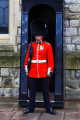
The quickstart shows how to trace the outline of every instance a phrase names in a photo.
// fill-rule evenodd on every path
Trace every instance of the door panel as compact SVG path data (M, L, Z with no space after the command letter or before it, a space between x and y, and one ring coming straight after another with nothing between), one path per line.
M56 65L55 68L56 72L55 73L55 101L57 102L61 101L62 103L61 104L63 105L63 95L64 97L63 92L63 34L62 36L63 30L62 32L63 29L62 28L63 24L62 26L63 22L63 14L61 13L56 13L56 42L55 55L56 53L55 58Z
M24 67L24 61L26 53L26 49L28 44L28 13L26 12L22 12L21 23L21 51L20 55L21 53L20 58L20 86L19 93L19 97L20 103L19 101L20 105L26 106L25 105L28 103L26 102L28 94L27 89L27 79Z

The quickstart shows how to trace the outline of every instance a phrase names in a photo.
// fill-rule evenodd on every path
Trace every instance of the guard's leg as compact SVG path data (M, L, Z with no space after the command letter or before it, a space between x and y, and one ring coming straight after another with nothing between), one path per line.
M34 78L29 78L28 85L29 83L29 87L30 99L29 108L33 110L35 107L35 102L36 90L36 79Z
M29 113L34 112L35 105L35 101L36 89L36 79L32 78L29 78L28 81L29 94L30 100L28 108L27 108L23 111L25 115L26 114Z
M51 106L49 94L49 79L47 78L43 78L42 81L43 94L44 102L46 109L49 109Z
M56 113L53 109L50 101L49 90L49 78L44 78L42 79L43 91L43 95L45 106L47 112L51 114L56 114Z

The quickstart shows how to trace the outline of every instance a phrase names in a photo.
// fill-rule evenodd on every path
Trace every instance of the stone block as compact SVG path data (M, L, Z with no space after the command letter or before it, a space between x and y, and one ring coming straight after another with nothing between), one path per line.
M13 54L12 52L7 52L3 51L1 52L0 53L0 57L9 56L11 56L12 58Z
M15 87L19 88L20 77L18 76L17 78L13 78L12 83L13 87Z
M78 89L74 89L66 87L65 90L65 98L72 99L80 99L80 88Z
M4 96L7 97L11 97L12 95L12 88L4 88Z
M70 70L70 80L75 80L76 79L75 76L75 70Z
M64 47L64 51L69 52L74 52L75 50L75 45L73 44L65 44Z
M9 72L11 77L17 78L18 77L20 73L20 69L18 68L9 68Z
M78 28L80 25L80 20L70 20L70 26L73 27L77 26Z
M65 13L69 11L69 4L64 4L64 12L65 10L64 16L65 14Z
M80 12L80 4L75 4L77 5L73 4L70 4L69 6L69 10L72 12L76 12L76 13Z
M65 11L64 15L64 19L75 20L80 20L80 14L79 13L75 13L67 12Z
M71 42L71 37L65 37L63 38L64 44L68 44L66 43L70 44Z
M0 96L9 97L10 97L12 92L11 93L11 88L0 88Z
M71 40L73 42L71 43L80 44L80 36L73 36Z
M19 80L20 76L20 72L19 68L1 68L1 76L3 76L3 79L1 81L1 87L7 88L8 86L8 88L11 87L11 88L14 87L19 87L19 82L20 78Z
M64 78L66 82L66 79L70 80L71 74L70 70L64 70Z
M75 70L80 69L80 53L64 53L64 69L72 69L74 70L77 69Z
M80 37L80 27L78 33L79 35L79 39Z
M69 27L69 20L64 20L64 25L65 27Z
M18 68L10 68L9 71L10 71L10 75L12 78L12 85L15 87L19 87L20 75L20 69Z
M77 28L64 28L64 36L72 36L77 35Z
M79 89L80 87L80 80L66 80L66 87L75 89Z
M76 45L76 48L79 53L80 51L80 45Z
M1 87L6 88L12 88L13 86L12 82L12 78L10 77L3 77L1 84Z
M7 97L18 97L19 95L19 88L0 88L0 96Z
M3 51L8 52L6 51L10 52L14 52L13 46L11 45L0 45L0 52Z
M75 75L76 79L80 80L80 70L76 70Z
M66 4L67 3L80 3L80 0L64 0Z
M0 86L1 88L2 78L2 77L0 77Z
M14 88L12 91L12 96L15 97L19 96L19 88Z
M0 67L20 67L20 57L16 55L17 56L7 56L1 57L0 55Z
M9 69L7 68L1 68L1 76L9 76Z
M4 88L0 88L0 96L4 96Z
M76 80L74 79L78 80L76 76L76 74L75 70L65 70L64 74L65 80Z
M70 11L66 12L66 10L64 14L64 19L75 20L80 20L80 13L71 13Z

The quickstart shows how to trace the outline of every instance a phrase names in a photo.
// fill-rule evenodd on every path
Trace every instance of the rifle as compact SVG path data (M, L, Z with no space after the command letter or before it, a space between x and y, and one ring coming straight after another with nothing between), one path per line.
M30 69L31 63L33 52L32 43L30 43L29 46L29 54L28 67L28 72Z

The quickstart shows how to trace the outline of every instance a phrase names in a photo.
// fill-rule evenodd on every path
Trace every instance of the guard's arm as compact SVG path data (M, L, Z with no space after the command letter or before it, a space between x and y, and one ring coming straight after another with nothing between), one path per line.
M48 46L47 55L48 53L48 73L47 71L48 76L50 76L50 72L54 72L54 56L52 46L50 43Z
M28 73L28 66L29 54L29 46L26 51L26 54L24 62L24 67L27 75Z

